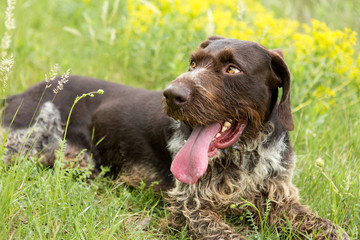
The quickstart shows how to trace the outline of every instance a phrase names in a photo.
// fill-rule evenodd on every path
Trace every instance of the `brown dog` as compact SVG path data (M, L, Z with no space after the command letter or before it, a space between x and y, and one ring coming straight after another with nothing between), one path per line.
M131 185L137 185L142 179L148 185L157 180L156 190L166 190L170 213L169 224L177 229L186 225L193 239L246 239L224 222L224 214L241 215L249 211L256 223L261 224L257 210L268 215L265 221L282 231L290 226L300 239L311 237L318 239L349 239L345 232L328 220L317 216L299 203L298 191L291 183L295 158L287 131L293 130L294 126L290 106L290 73L280 50L268 50L257 43L216 37L211 37L200 45L199 49L192 55L189 70L170 83L163 93L143 90L85 77L72 76L53 103L49 102L53 97L50 91L46 92L41 102L41 111L36 117L34 129L27 138L28 128L45 83L39 83L21 94L9 97L5 110L5 127L12 127L7 139L7 161L18 152L25 140L29 139L25 149L31 156L42 152L42 163L53 165L55 159L54 150L58 148L57 139L61 137L70 108L76 96L100 88L105 91L104 95L81 100L76 106L70 120L65 154L71 161L84 147L88 151L80 159L80 164L89 164L89 154L93 152L96 171L102 166L111 166L111 175L117 176ZM278 88L282 88L281 101L277 104ZM21 105L14 122L10 124L19 105ZM166 114L162 110L162 100Z

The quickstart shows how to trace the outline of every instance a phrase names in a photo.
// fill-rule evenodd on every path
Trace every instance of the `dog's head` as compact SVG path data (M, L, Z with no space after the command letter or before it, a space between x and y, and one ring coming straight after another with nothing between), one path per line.
M293 130L294 126L290 106L290 73L280 50L269 50L257 43L217 37L211 37L200 45L199 49L191 55L189 71L182 74L168 85L164 92L164 108L168 116L184 122L193 128L192 134L174 159L172 166L172 172L180 181L192 184L196 182L199 177L205 173L208 163L207 158L215 155L219 149L229 147L240 139L252 138L256 136L264 125L269 119L274 109L278 110L278 119L285 130ZM282 88L282 96L278 108L276 108L279 88Z

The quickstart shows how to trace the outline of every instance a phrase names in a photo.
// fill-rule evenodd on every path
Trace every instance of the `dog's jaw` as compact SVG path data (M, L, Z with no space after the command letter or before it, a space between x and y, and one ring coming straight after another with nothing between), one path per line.
M216 134L215 138L211 141L209 148L208 155L208 157L212 157L216 155L218 149L222 149L227 148L234 144L236 142L237 142L241 135L247 124L244 122L240 122L236 121L232 122L234 123L226 121L222 125L221 131L220 132Z

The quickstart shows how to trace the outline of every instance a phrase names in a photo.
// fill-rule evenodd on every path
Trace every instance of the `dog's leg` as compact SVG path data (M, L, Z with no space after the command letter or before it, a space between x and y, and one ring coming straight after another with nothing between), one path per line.
M300 239L308 239L309 235L312 239L321 240L334 240L341 239L346 240L350 239L344 230L341 229L329 220L322 218L318 216L312 212L307 207L303 205L298 202L286 203L288 204L275 205L273 209L270 214L273 222L269 224L276 224L280 230L288 228L290 222L295 233Z
M190 197L186 198L183 195L182 198L176 197L168 197L167 202L171 204L168 208L171 214L170 215L168 221L169 226L176 229L180 229L181 227L186 226L191 235L200 240L246 240L247 238L238 233L235 232L233 228L226 224L222 218L221 214L219 212L209 208L209 206L201 205L200 201L198 199L194 199Z
M19 159L26 155L29 157L39 157L41 163L47 166L53 166L55 159L55 150L60 149L60 141L63 131L61 124L61 118L58 110L52 102L45 102L43 105L39 114L31 127L28 128L12 129L7 134L5 144L6 152L3 157L3 161L9 164L17 157L21 157Z
M201 210L194 211L189 214L187 223L190 231L194 236L198 236L197 240L198 239L215 240L221 240L219 239L228 240L246 240L246 238L240 234L235 232L233 229L222 220L220 215L212 210L201 209Z
M193 211L186 209L184 213L185 217L184 219L188 229L192 236L196 236L196 239L207 240L246 240L247 238L236 232L228 225L221 219L220 215L211 210L200 209ZM179 226L179 222L175 222L180 220L183 217L179 215L172 215L169 220L169 224L174 227Z
M271 226L275 226L278 230L286 235L290 231L296 235L300 239L332 240L340 239L347 240L349 239L345 231L329 220L322 218L310 211L308 207L299 203L299 196L297 188L289 181L275 181L268 183L269 193L265 196L259 196L254 202L258 209L264 209L265 199L269 199L271 203L269 214L267 218L267 223ZM260 223L259 219L255 220Z

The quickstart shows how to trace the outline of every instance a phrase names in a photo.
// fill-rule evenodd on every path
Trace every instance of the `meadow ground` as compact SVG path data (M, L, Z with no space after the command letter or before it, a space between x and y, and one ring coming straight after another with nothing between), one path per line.
M0 25L0 38L9 32L9 41L2 41L0 71L1 98L21 91L44 78L55 64L60 65L56 73L61 74L71 68L71 74L90 76L149 89L162 90L168 82L187 69L189 52L193 50L209 35L220 35L259 42L269 48L281 48L292 73L292 105L295 121L295 130L290 134L298 159L293 181L299 188L303 203L309 205L313 211L343 227L353 239L360 239L360 104L360 57L358 50L356 32L342 27L352 27L358 31L359 7L354 1L331 0L337 8L320 1L263 1L267 9L257 1L245 0L234 3L217 0L212 1L196 0L111 1L75 0L29 0L17 2L14 12L16 28L12 29L11 21ZM60 162L52 169L46 169L36 163L38 158L15 163L10 167L0 163L0 239L187 239L186 231L165 235L161 230L161 222L167 215L162 197L145 188L131 189L120 183L100 177L89 183L86 179L89 173L78 169L63 170ZM245 234L251 239L279 239L278 233L268 225L257 229L249 227ZM0 23L6 22L6 0L0 1ZM312 20L307 16L319 17L328 23ZM4 151L3 145L0 141L0 158ZM306 25L296 20L297 15ZM291 239L285 235L280 239Z

